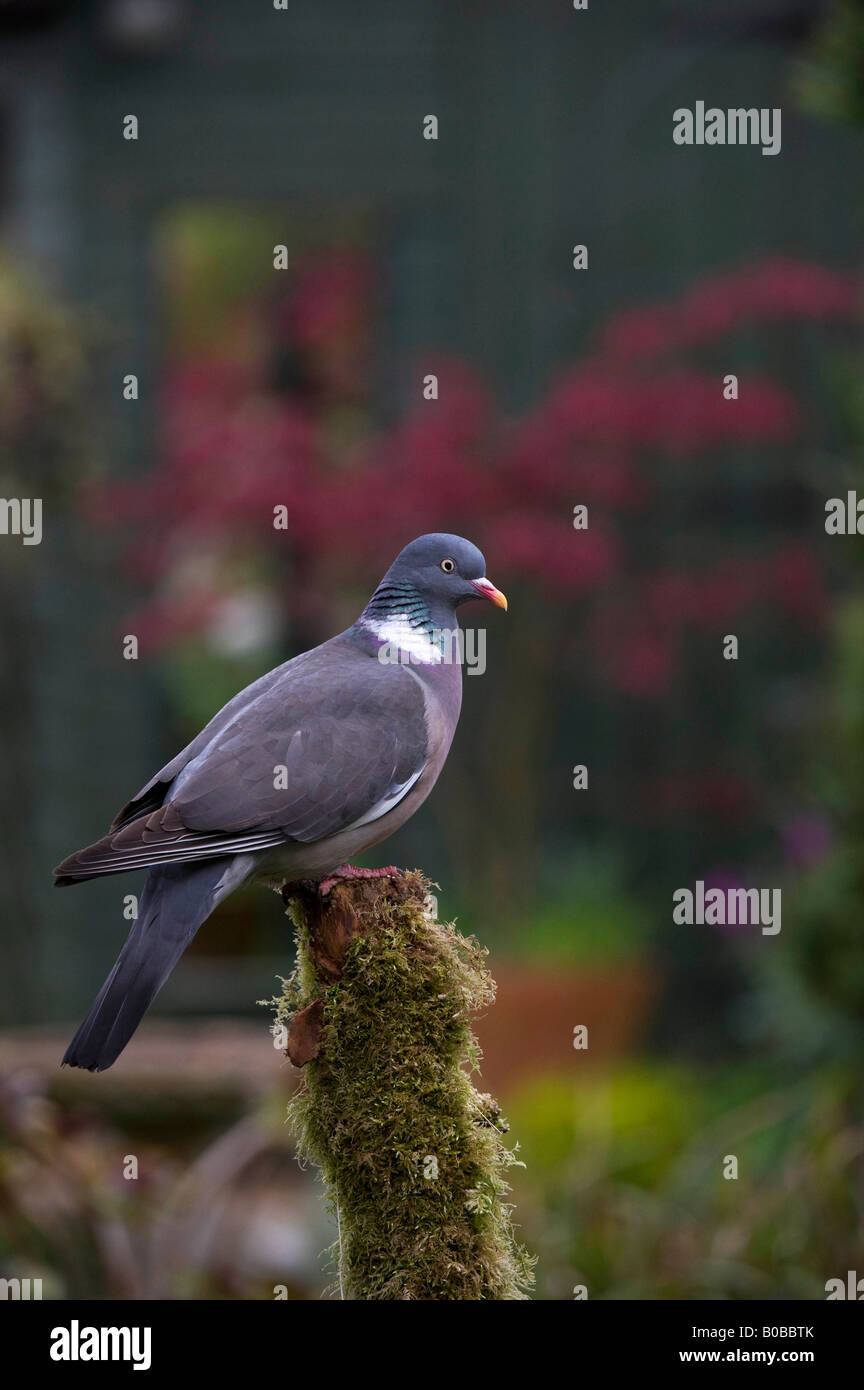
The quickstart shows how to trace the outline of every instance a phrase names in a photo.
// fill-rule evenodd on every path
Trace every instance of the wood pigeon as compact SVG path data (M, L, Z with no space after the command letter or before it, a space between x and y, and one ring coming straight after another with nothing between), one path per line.
M485 577L485 557L471 542L457 536L439 533L422 536L405 547L380 582L358 620L344 632L267 673L230 700L193 741L148 782L118 814L105 837L67 858L54 872L57 886L143 867L150 868L135 921L115 965L63 1058L65 1064L98 1071L109 1068L123 1049L188 943L221 900L250 878L277 885L289 880L312 879L326 892L332 876L377 872L352 869L345 863L397 830L428 796L442 768L453 737L461 706L461 670L455 642L457 606L480 597L506 609L506 597Z

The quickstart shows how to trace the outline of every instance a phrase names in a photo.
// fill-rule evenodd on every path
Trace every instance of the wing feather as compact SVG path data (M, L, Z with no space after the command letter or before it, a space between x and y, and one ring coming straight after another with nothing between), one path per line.
M234 699L173 762L166 765L118 815L106 837L65 860L55 872L59 883L142 867L266 849L290 841L312 843L381 815L409 791L424 770L428 746L422 685L401 666L381 664L344 635L279 668Z

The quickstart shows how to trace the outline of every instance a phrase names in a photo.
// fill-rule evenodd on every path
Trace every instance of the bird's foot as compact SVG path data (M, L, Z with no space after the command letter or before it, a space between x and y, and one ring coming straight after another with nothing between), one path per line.
M395 866L389 866L375 869L354 867L347 863L339 866L326 878L320 881L318 885L318 891L321 896L326 896L339 880L350 879L374 879L394 876L401 871Z

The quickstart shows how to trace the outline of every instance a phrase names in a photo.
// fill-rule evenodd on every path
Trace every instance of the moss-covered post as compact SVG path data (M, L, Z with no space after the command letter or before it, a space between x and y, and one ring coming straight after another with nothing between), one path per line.
M506 1129L493 1098L476 1092L467 1070L478 1055L469 1017L493 1002L495 987L479 945L436 921L428 883L418 872L400 872L385 878L339 880L324 897L311 885L286 885L282 892L298 931L298 966L277 1003L277 1025L286 1029L286 1054L303 1072L303 1082L290 1108L303 1155L320 1167L337 1220L339 1284L345 1298L413 1300L521 1299L531 1281L528 1259L513 1237L505 1169L516 1160L501 1138Z

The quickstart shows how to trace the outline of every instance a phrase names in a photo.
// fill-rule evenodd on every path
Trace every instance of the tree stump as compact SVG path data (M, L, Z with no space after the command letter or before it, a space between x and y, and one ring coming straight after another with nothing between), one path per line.
M400 871L383 879L340 879L325 896L312 884L288 884L281 891L297 928L298 966L276 1003L277 1027L285 1028L285 1053L303 1072L303 1082L289 1109L298 1131L301 1155L320 1167L338 1224L337 1255L341 1296L359 1299L436 1300L521 1299L531 1283L530 1260L514 1238L505 1172L517 1159L501 1138L507 1129L493 1098L475 1091L468 1072L479 1053L470 1025L470 1016L494 1003L495 986L478 943L437 922L429 884L419 872Z

